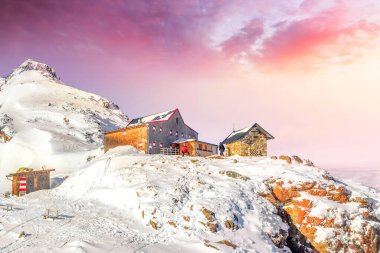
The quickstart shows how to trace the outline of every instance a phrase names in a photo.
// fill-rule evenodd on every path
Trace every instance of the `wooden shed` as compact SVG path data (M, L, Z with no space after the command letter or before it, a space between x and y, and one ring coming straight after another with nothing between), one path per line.
M50 172L55 170L53 169L42 169L44 170L27 171L19 172L10 174L6 176L9 180L12 180L12 195L17 196L44 189L50 189ZM24 188L26 188L24 192L22 189ZM22 187L20 192L20 185ZM26 181L26 185L25 185L24 180Z
M233 131L222 143L226 145L226 155L229 156L235 155L244 156L267 156L267 140L275 138L266 131L266 130L256 123L252 126L236 131Z
M217 154L217 150L218 146L214 144L209 143L193 139L181 139L177 140L172 143L173 148L177 148L180 152L181 151L183 146L186 145L190 156L198 156L205 157Z

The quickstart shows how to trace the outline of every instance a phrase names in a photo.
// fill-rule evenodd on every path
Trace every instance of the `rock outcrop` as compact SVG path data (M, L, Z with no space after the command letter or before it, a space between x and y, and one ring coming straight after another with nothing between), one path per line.
M371 200L364 196L354 196L351 192L345 185L337 183L331 180L331 176L326 175L325 179L330 179L319 182L313 181L294 182L280 178L275 178L269 179L267 183L272 193L260 194L280 209L278 210L283 213L283 217L290 225L295 227L295 232L306 238L313 248L319 252L323 253L334 252L352 252L375 253L379 253L379 233L380 223L372 214L373 209L371 205Z

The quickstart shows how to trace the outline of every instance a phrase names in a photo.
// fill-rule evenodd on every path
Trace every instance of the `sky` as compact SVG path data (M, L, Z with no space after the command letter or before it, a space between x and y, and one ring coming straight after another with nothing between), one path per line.
M199 0L154 1L144 0L67 0L63 1L41 0L0 0L0 76L4 77L28 58L51 65L64 82L73 86L111 99L131 118L179 107L186 123L198 131L200 139L217 143L222 140L232 131L257 123L276 137L268 143L269 155L289 154L311 159L316 164L342 177L355 178L366 184L380 187L380 82L380 0Z

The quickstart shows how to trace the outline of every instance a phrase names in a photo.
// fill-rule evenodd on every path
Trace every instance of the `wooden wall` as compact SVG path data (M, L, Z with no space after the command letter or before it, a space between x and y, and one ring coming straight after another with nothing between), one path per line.
M182 155L182 148L185 144L186 145L190 156L195 156L196 154L195 146L195 142L188 142L184 143L180 143L180 155Z
M217 154L217 146L202 142L198 141L192 141L190 142L186 142L187 147L190 155L193 156L198 156L205 157ZM182 146L186 143L181 143L180 146L180 153L182 154L181 152ZM199 145L202 145L202 147L200 150Z
M124 146L129 145L147 153L148 151L148 129L146 125L142 125L140 126L132 127L130 128L112 132L105 134L104 140L105 152L115 147L120 146Z
M19 196L19 178L22 177L26 177L26 191L27 195L28 193L44 189L50 189L50 172L48 171L34 171L36 172L20 173L13 175L12 182L12 195Z

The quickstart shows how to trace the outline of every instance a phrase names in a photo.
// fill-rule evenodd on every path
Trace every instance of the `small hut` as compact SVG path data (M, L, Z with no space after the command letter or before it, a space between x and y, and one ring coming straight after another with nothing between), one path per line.
M28 169L23 169L18 172L10 174L6 176L9 180L12 180L12 195L17 196L23 195L32 192L44 189L50 189L50 172L55 170L53 169L34 170Z
M181 138L177 140L173 142L172 141L172 146L180 151L181 151L183 146L186 145L187 148L190 156L198 156L205 157L217 154L217 145L197 140L193 139L187 139Z
M233 131L222 143L226 145L226 155L229 156L235 155L244 156L267 156L267 140L273 139L275 138L259 125L257 123L252 126L236 131Z

